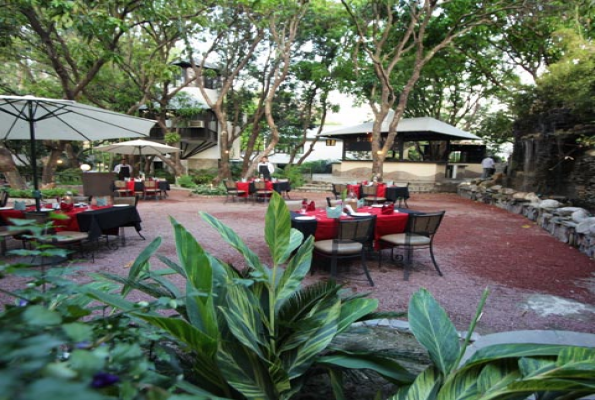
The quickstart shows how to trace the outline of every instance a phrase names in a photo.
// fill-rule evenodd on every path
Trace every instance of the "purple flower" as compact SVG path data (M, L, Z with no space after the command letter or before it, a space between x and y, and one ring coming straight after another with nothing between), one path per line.
M110 386L120 381L119 377L115 375L103 372L99 372L93 376L93 380L91 384L91 387L99 389L105 387Z
M21 307L23 307L27 305L28 303L28 301L23 299L20 299L18 302L18 306Z

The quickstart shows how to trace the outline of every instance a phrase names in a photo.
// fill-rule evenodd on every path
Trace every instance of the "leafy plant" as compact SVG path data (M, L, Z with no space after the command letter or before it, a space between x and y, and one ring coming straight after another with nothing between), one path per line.
M274 174L274 176L279 177L290 179L292 187L296 188L302 186L305 182L304 176L303 176L301 167L297 166L288 165L283 169L277 169Z
M43 189L40 191L43 198L49 199L53 199L57 197L61 197L65 196L67 192L71 192L73 195L77 195L78 191L71 188L54 188L52 189ZM13 198L33 198L32 190L28 189L8 189L9 196Z
M343 292L341 286L332 281L301 287L301 283L309 270L312 256L313 238L309 237L302 245L303 235L290 227L290 215L285 203L278 194L273 194L265 219L265 239L271 253L272 267L267 267L242 241L236 233L209 214L200 213L203 219L219 232L222 238L244 257L245 268L241 271L206 252L186 229L173 219L178 261L161 256L157 257L169 268L152 271L149 260L159 246L161 239L157 238L142 252L132 266L128 278L107 274L102 275L123 284L121 296L90 290L92 296L166 331L192 360L191 369L179 387L194 395L238 399L289 399L300 390L310 370L324 352L328 352L333 338L345 331L357 320L374 317L377 301L361 295L351 296ZM153 297L142 311L136 307L124 297L132 290L139 290ZM402 382L411 382L411 376L386 367L386 359L383 368ZM182 291L166 277L174 273L184 278L185 287ZM351 360L368 358L364 368L373 368L377 365L368 353L361 357L352 353ZM326 365L332 368L342 365L329 359ZM168 317L163 314L162 309L167 309Z
M0 265L0 279L10 276L16 276L27 282L21 288L12 291L0 289L5 296L14 299L14 304L5 304L0 315L0 398L15 400L41 399L48 400L60 400L71 398L96 400L116 398L123 399L165 399L176 380L175 360L172 353L155 343L163 337L153 328L134 324L126 315L103 315L102 308L92 304L92 299L81 293L81 285L69 276L81 272L71 267L32 269L29 264ZM113 289L114 285L103 282L87 283L88 288L98 291ZM28 256L56 255L47 249L31 252ZM157 365L169 365L169 376L157 372Z
M196 186L192 192L192 193L202 195L208 195L215 196L224 195L226 194L226 190L224 186L222 185L201 184Z
M576 399L595 393L595 349L571 346L530 344L498 344L479 349L468 360L463 360L471 335L480 316L487 297L487 290L484 294L466 337L462 344L454 326L443 309L426 289L422 289L413 295L409 304L408 316L411 329L417 340L427 349L433 364L417 377L411 385L404 386L390 399L394 400L407 399L525 399L532 395L539 399Z
M191 176L187 175L181 175L178 179L177 181L178 185L184 188L195 188L196 184Z

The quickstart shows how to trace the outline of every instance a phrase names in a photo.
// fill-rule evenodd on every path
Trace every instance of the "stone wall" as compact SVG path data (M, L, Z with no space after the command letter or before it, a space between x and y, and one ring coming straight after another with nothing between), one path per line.
M564 196L551 196L547 198L541 198L533 192L521 192L495 184L491 181L483 181L464 182L458 186L458 194L463 197L493 205L511 212L522 215L534 222L562 242L574 247L590 257L595 257L595 217L586 209L574 206Z

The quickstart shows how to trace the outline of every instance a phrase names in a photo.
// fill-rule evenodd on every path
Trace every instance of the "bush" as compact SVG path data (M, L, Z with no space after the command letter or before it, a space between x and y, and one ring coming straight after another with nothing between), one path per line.
M40 190L42 197L46 199L54 199L57 197L64 197L68 191L74 195L78 195L78 191L71 188L54 188L52 189L44 189ZM13 198L33 198L33 191L30 189L8 189L9 196Z
M177 184L180 186L184 188L194 188L197 186L193 179L190 175L181 175L177 180Z
M275 170L274 176L277 177L290 179L291 184L292 188L296 188L302 186L306 181L303 176L301 167L292 165L288 165L283 169L279 168Z
M201 184L199 185L198 185L193 189L192 193L202 195L212 195L214 196L225 195L227 191L224 185L221 185Z
M189 175L193 178L194 183L199 184L210 184L214 181L218 174L218 171L215 169L189 169Z
M172 183L172 184L176 182L175 176L167 170L163 169L160 169L155 171L155 177L167 180L167 182Z

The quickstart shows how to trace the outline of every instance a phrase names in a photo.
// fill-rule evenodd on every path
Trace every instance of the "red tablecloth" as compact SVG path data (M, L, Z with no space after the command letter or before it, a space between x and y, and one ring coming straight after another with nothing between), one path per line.
M67 219L54 219L54 226L57 231L79 231L78 221L76 217L76 214L87 210L87 207L77 207L79 208L74 208L70 211L66 212L59 210L53 211L54 213L67 216ZM10 219L25 219L25 211L12 209L10 210L0 210L0 218L3 219L6 224L11 224ZM112 206L92 206L91 208L94 210L107 208ZM35 207L28 207L26 211L35 211Z
M347 187L347 194L349 195L350 191L351 193L352 191L357 198L361 198L360 194L361 192L361 187L364 183L360 184L348 184ZM377 196L380 197L385 197L386 189L386 184L384 183L378 183L377 186Z
M239 197L245 197L254 192L255 192L254 184L253 180L248 182L236 182L236 186L238 190L242 190L245 191L245 194ZM273 190L273 185L272 181L271 181L266 180L265 183L266 190L274 191Z
M386 215L381 214L381 208L373 207L363 207L356 210L359 212L365 212L377 215L375 234L374 234L376 243L380 237L388 234L405 232L408 218L408 214L396 212L390 215ZM315 235L315 240L325 240L335 238L339 220L326 217L326 209L318 209L305 214L309 216L316 216L317 222ZM345 216L340 219L351 218L350 216Z

